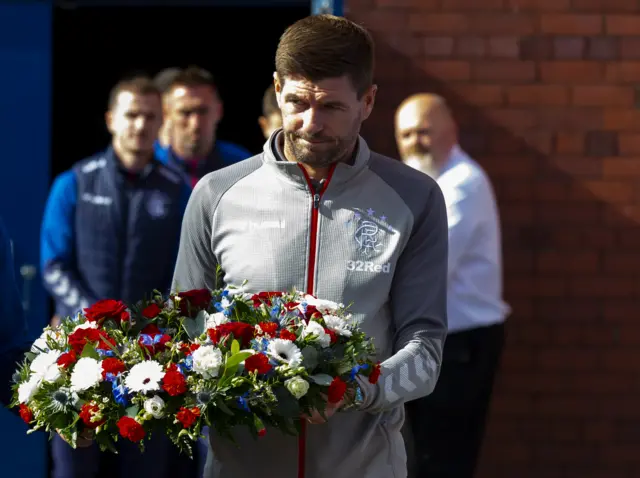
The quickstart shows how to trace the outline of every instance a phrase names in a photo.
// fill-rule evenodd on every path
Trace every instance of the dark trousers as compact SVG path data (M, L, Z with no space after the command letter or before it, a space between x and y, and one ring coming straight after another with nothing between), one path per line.
M484 434L486 418L495 377L504 344L504 324L500 324L451 334L447 336L443 353L443 361L439 380L433 393L427 397L407 403L407 428L405 436L411 441L407 446L411 475L416 478L473 478Z
M96 443L86 448L80 448L74 449L56 435L52 441L52 455L53 465L52 478L138 478L146 476L151 476L155 478L198 478L202 475L199 463L199 447L194 445L194 460L180 453L167 437L156 433L153 437L145 446L145 450L142 454L136 445L123 439L117 442L118 454L107 452L101 453Z

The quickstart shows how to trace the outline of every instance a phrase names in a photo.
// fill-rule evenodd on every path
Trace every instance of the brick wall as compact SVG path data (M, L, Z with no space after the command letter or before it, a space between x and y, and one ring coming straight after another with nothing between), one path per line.
M377 37L379 96L375 112L363 132L375 149L395 156L392 128L393 110L408 94L428 90L444 94L451 102L462 131L462 143L488 171L497 189L503 223L506 295L514 311L509 323L509 338L495 395L478 477L483 478L616 478L640 476L640 280L640 88L640 2L636 0L346 0L347 16L368 26Z

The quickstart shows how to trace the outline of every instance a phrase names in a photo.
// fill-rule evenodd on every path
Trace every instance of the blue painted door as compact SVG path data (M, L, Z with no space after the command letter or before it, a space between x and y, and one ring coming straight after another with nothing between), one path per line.
M39 227L49 186L50 144L51 37L52 11L49 2L24 0L20 2L0 0L0 112L0 148L3 186L0 190L0 212L12 237L17 276L21 283L23 304L32 334L42 328L48 320L48 305L39 274ZM1 477L45 478L47 469L46 437L42 432L26 436L26 426L15 416L3 409L0 413L0 449Z

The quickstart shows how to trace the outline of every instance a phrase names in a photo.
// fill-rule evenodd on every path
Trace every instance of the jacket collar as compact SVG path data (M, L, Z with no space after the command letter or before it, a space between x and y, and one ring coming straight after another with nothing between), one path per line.
M279 145L283 132L282 128L274 131L264 145L262 159L265 166L281 175L289 182L299 188L308 188L308 184L303 170L299 164L285 159ZM371 154L368 146L363 138L359 135L357 147L358 148L355 160L352 165L344 163L338 163L331 177L330 183L331 187L347 184L361 172L368 167L369 159Z
M113 174L120 178L126 177L129 173L123 166L112 146L109 146L105 151L103 156L106 160L106 166L111 174ZM136 175L140 179L147 179L157 165L157 161L155 157Z

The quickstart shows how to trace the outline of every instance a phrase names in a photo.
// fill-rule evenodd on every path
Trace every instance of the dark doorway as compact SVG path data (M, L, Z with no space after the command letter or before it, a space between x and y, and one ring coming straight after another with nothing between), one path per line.
M104 124L104 115L109 89L124 75L140 71L152 75L166 67L196 64L210 70L215 76L224 102L225 114L218 131L218 138L240 144L256 153L260 151L264 141L257 123L264 91L272 80L275 51L279 37L288 25L309 14L309 8L291 7L231 8L225 7L84 7L72 9L56 8L54 13L52 171L53 176L69 168L73 163L106 147L109 137Z

